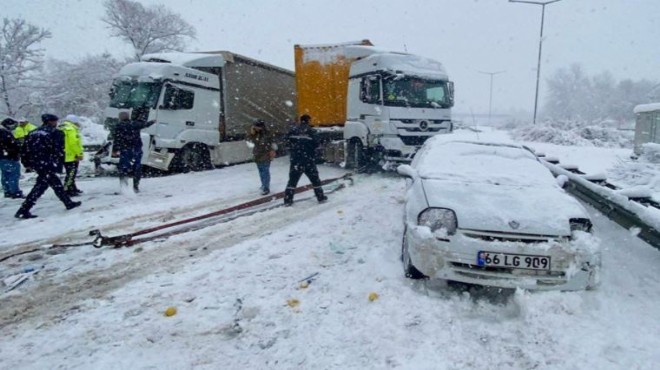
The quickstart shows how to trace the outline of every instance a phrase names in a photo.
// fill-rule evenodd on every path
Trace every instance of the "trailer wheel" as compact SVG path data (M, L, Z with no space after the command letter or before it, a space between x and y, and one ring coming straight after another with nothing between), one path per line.
M365 153L362 143L359 139L353 139L348 143L347 154L346 168L351 168L356 170L356 172L361 172L364 168L366 166Z

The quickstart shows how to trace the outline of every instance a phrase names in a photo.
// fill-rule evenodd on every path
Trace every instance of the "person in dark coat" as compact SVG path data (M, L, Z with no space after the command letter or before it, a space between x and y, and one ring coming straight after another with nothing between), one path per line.
M248 135L248 139L253 145L253 154L254 160L257 166L261 182L261 194L266 195L270 193L270 164L272 160L276 155L277 145L271 132L267 129L265 121L261 120L256 120L252 126Z
M78 207L82 202L73 202L64 190L62 183L57 174L63 172L64 156L64 133L57 129L58 117L51 114L45 114L41 117L43 123L41 127L31 132L25 139L23 146L22 160L25 167L33 168L37 175L36 183L15 215L16 218L27 219L37 217L29 212L34 205L39 198L50 186L68 210Z
M142 142L140 132L141 130L150 126L156 122L152 121L147 122L139 120L130 121L130 115L126 112L120 112L118 117L119 121L115 129L113 137L113 152L118 153L120 158L118 167L120 179L120 187L124 188L128 183L127 177L131 172L133 176L133 189L135 193L139 192L139 184L141 177Z
M20 171L20 147L19 143L15 138L11 130L19 123L9 117L1 122L0 131L0 163L1 181L4 192L4 197L14 199L25 197L19 187Z
M300 117L300 121L294 125L286 136L286 140L289 146L290 152L290 163L289 180L285 191L284 206L292 206L296 187L301 176L305 174L314 187L314 192L319 203L324 202L328 199L324 194L315 161L316 154L315 153L319 144L316 131L310 127L311 119L310 115L304 115Z

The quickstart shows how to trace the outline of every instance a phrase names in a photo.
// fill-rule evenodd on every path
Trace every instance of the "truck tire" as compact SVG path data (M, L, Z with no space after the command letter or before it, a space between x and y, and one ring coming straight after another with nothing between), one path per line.
M200 171L212 168L209 152L205 145L195 144L186 146L179 151L175 158L175 163L172 169L177 172L187 173L191 171Z
M346 168L353 169L357 172L361 172L365 169L366 165L366 157L364 149L362 143L359 139L351 139L348 144L346 159Z
M407 229L404 229L404 234L402 242L402 247L401 258L403 265L404 269L404 273L406 277L414 280L418 280L428 278L414 266L411 261L408 249L408 245L406 236L407 232Z

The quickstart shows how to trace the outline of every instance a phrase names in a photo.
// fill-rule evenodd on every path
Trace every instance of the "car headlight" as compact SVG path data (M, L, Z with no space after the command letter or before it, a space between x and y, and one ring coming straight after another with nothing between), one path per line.
M452 210L443 208L428 208L418 215L418 225L422 226L426 226L430 228L433 233L437 230L445 229L448 235L454 235L457 228L457 221L455 213Z
M569 220L570 226L570 228L571 232L576 231L578 231L591 232L592 226L592 225L591 221L587 218L572 218Z

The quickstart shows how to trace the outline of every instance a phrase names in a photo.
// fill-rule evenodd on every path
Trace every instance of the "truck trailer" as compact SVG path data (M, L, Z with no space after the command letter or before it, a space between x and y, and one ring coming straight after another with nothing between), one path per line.
M328 45L294 45L298 117L306 113L312 117L311 123L325 140L320 154L325 161L345 164L347 168L361 169L370 164L378 164L388 167L411 161L415 153L427 139L437 134L452 132L451 109L454 103L453 85L441 63L430 59L406 53L383 51L376 49L368 39L356 42Z
M276 136L281 136L288 128L288 124L294 120L296 111L295 82L293 72L260 61L227 51L191 53L164 53L143 55L140 62L128 64L121 69L113 81L110 104L106 111L105 124L112 134L120 111L129 111L132 119L153 120L157 123L142 131L143 147L142 164L161 170L187 171L208 169L215 165L225 165L249 161L252 157L251 149L246 144L246 135L252 123L257 119L263 119Z

